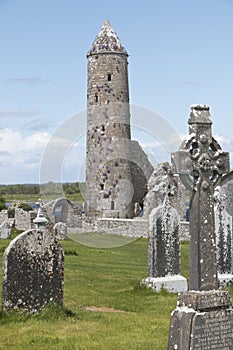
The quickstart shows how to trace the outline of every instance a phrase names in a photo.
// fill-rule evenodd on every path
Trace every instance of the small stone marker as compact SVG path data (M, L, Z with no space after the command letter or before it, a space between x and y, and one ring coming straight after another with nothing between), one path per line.
M58 240L62 240L67 239L67 227L66 223L60 222L59 222L54 225L55 235Z
M179 223L180 219L177 210L172 205L175 196L177 191L177 186L171 173L171 168L166 177L164 177L163 188L165 194L163 204L153 209L149 216L149 226L148 249L148 277L141 282L142 283L158 292L163 288L170 292L179 292L187 290L187 280L180 275L180 243L179 234L180 228Z
M50 302L55 302L61 307L63 303L64 267L64 253L62 247L54 235L46 229L37 229L24 232L15 238L10 244L4 253L3 262L3 278L2 301L2 307L3 311L12 310L23 310L30 313L39 312Z
M229 171L229 154L222 151L216 140L212 137L211 126L212 122L210 116L209 107L205 105L193 105L189 119L190 129L190 135L182 144L180 150L172 156L178 173L183 181L192 191L190 210L190 292L179 293L177 309L172 313L168 346L168 350L233 350L233 313L229 293L218 290L218 284L214 212L214 188L218 185L222 175Z
M10 238L11 234L11 229L12 225L9 222L5 221L0 225L0 239L6 239Z

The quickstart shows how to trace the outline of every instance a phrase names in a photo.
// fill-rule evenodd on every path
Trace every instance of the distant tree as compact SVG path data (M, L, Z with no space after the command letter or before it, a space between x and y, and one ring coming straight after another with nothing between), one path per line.
M22 202L21 202L18 207L24 210L25 211L31 211L32 209L32 207L26 203Z

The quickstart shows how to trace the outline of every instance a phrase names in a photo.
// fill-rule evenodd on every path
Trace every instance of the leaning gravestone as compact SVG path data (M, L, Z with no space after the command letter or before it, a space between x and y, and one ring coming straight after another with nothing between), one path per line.
M173 154L173 161L182 180L192 191L190 207L190 281L189 292L180 293L176 310L172 313L168 346L168 350L233 350L233 312L229 292L218 290L218 283L215 234L214 225L214 189L219 183L221 176L229 170L229 154L222 151L216 140L212 137L211 126L212 122L210 116L209 107L205 105L193 105L189 120L190 129L188 138L184 140L179 151Z
M140 283L158 292L163 288L170 292L179 292L187 290L187 281L184 277L180 275L180 243L179 234L180 228L179 223L180 219L177 211L173 206L177 192L177 184L174 179L170 166L167 162L164 176L163 177L163 185L160 186L160 197L163 198L163 204L153 209L149 216L149 226L148 249L148 277Z
M2 301L2 307L3 311L12 310L23 310L32 313L41 311L48 303L53 301L61 307L63 303L64 267L64 254L63 249L56 238L47 229L41 230L36 229L24 232L15 238L10 244L4 253L3 262L3 278Z

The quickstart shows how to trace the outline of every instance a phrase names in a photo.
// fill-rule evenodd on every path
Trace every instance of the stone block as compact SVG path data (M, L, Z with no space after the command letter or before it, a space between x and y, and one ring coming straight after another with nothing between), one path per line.
M156 277L158 278L152 277L147 277L146 279L142 280L141 284L147 286L147 287L152 289L156 292L160 292L162 289L166 289L169 292L174 293L183 292L187 291L187 279L180 275L173 275L175 276Z
M213 290L211 291L189 291L185 293L180 293L178 297L178 300L177 305L180 307L186 306L186 307L194 309L196 311L201 311L216 308L226 308L230 306L231 304L230 296L228 292L226 291L217 290Z
M218 274L218 279L221 287L225 287L233 284L233 275L231 274Z

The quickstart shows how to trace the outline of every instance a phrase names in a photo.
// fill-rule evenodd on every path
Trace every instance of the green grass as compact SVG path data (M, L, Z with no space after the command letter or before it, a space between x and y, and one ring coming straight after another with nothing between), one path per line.
M139 285L141 279L147 276L147 240L139 239L131 243L115 248L108 249L94 248L69 240L62 242L65 252L65 274L64 309L59 309L53 305L49 305L40 315L27 315L20 313L7 315L1 314L0 319L0 349L27 350L134 350L165 350L167 345L170 317L170 313L176 306L177 296L163 291L157 294ZM188 278L188 244L184 242L181 246L182 256L182 274ZM1 253L10 241L0 241ZM90 234L86 239L90 242ZM103 240L103 235L98 236Z
M41 198L41 194L6 194L2 196L4 197L6 202L16 201L31 202L38 202L39 198ZM75 194L64 194L64 196L68 199L72 201L81 203L84 201L82 195L79 193ZM58 197L58 195L42 195L42 199L47 201L51 201L57 199Z
M69 238L76 242L90 247L101 248L110 248L122 246L133 242L137 239L136 238L123 236L112 234L100 233L96 234L95 232L87 232L84 234L77 234L69 233Z

